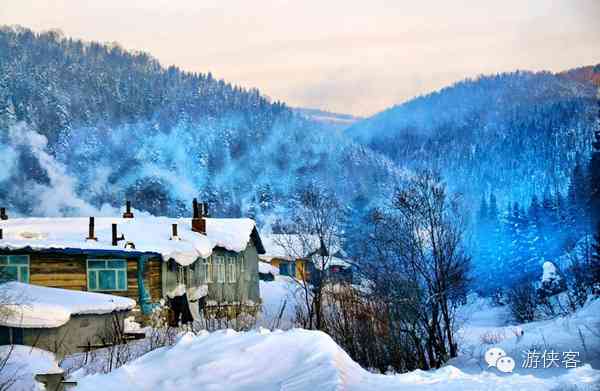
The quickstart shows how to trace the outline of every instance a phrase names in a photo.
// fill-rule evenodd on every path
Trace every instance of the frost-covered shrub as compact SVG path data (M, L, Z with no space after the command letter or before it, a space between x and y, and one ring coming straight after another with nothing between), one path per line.
M485 345L496 345L506 339L506 335L504 331L505 330L498 330L496 331L490 331L486 332L480 336L481 343Z
M600 384L560 384L555 387L550 390L552 391L600 391Z
M515 320L521 323L530 322L537 319L537 314L538 296L534 284L528 281L522 281L510 289L508 296L508 300L510 311Z

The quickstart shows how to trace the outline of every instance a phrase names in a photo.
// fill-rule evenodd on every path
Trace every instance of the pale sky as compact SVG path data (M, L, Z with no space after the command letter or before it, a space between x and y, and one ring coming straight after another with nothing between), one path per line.
M600 63L600 0L361 0L96 0L0 0L0 24L19 24L34 30L61 29L66 36L104 42L119 42L124 48L149 52L165 66L174 64L185 70L200 72L212 72L214 76L247 87L256 87L271 98L284 101L291 106L318 108L357 115L369 115L418 95L433 91L458 80L483 74L520 69L557 71L579 66Z

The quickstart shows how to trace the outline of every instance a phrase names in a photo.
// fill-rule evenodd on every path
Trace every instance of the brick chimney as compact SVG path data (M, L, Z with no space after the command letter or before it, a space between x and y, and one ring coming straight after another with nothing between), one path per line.
M134 216L132 212L131 211L131 201L126 201L126 211L124 212L122 217L125 218L133 218Z
M6 209L3 207L1 207L0 210L0 220L8 220L8 217L6 213Z
M206 234L206 222L205 218L206 214L206 203L201 203L202 213L200 211L200 206L198 203L196 197L193 200L193 210L192 227L192 231L197 232L201 234Z

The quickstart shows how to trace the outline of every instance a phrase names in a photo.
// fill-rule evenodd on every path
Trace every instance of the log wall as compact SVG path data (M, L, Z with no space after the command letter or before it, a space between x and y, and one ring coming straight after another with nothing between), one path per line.
M87 259L127 259L127 291L111 291L101 292L115 295L127 297L138 301L139 297L137 276L138 258L120 258L113 256L88 256L84 254L68 254L44 252L7 252L3 251L2 254L29 255L30 259L30 283L35 285L74 290L87 291ZM145 287L150 293L153 302L162 299L161 258L153 258L147 263L145 277Z

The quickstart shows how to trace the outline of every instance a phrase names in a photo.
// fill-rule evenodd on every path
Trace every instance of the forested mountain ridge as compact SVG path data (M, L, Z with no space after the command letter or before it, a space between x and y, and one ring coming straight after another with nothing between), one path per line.
M216 79L210 74L188 73L174 67L164 68L148 54L129 52L114 44L109 45L66 38L55 32L36 33L21 27L0 28L0 165L0 203L15 214L44 215L115 214L125 199L132 200L134 207L159 215L188 215L192 196L210 201L212 214L223 216L250 215L267 222L272 214L285 218L286 204L299 189L311 183L336 189L342 199L350 204L355 199L364 204L377 197L378 191L392 185L402 173L386 158L352 142L326 126L296 114L282 103L270 101L255 89L249 90Z
M495 192L500 205L515 201L528 202L533 194L540 194L548 189L566 191L569 181L569 176L577 161L589 156L594 129L596 86L589 80L596 80L600 66L595 66L558 74L546 72L517 72L481 77L460 82L436 92L412 100L384 111L351 127L346 133L352 138L389 157L399 165L412 168L429 167L439 170L453 187L476 201L481 194Z
M210 74L184 72L175 67L162 68L156 59L143 52L135 53L126 51L116 44L108 45L63 38L59 33L49 32L38 34L26 29L5 27L0 32L0 99L2 118L5 122L9 120L24 121L34 126L51 139L62 130L84 126L110 126L152 119L160 127L171 127L174 121L184 118L190 121L210 120L231 112L242 115L246 126L258 128L263 127L268 128L277 116L290 113L284 104L279 102L271 103L255 89L247 90L216 79Z

